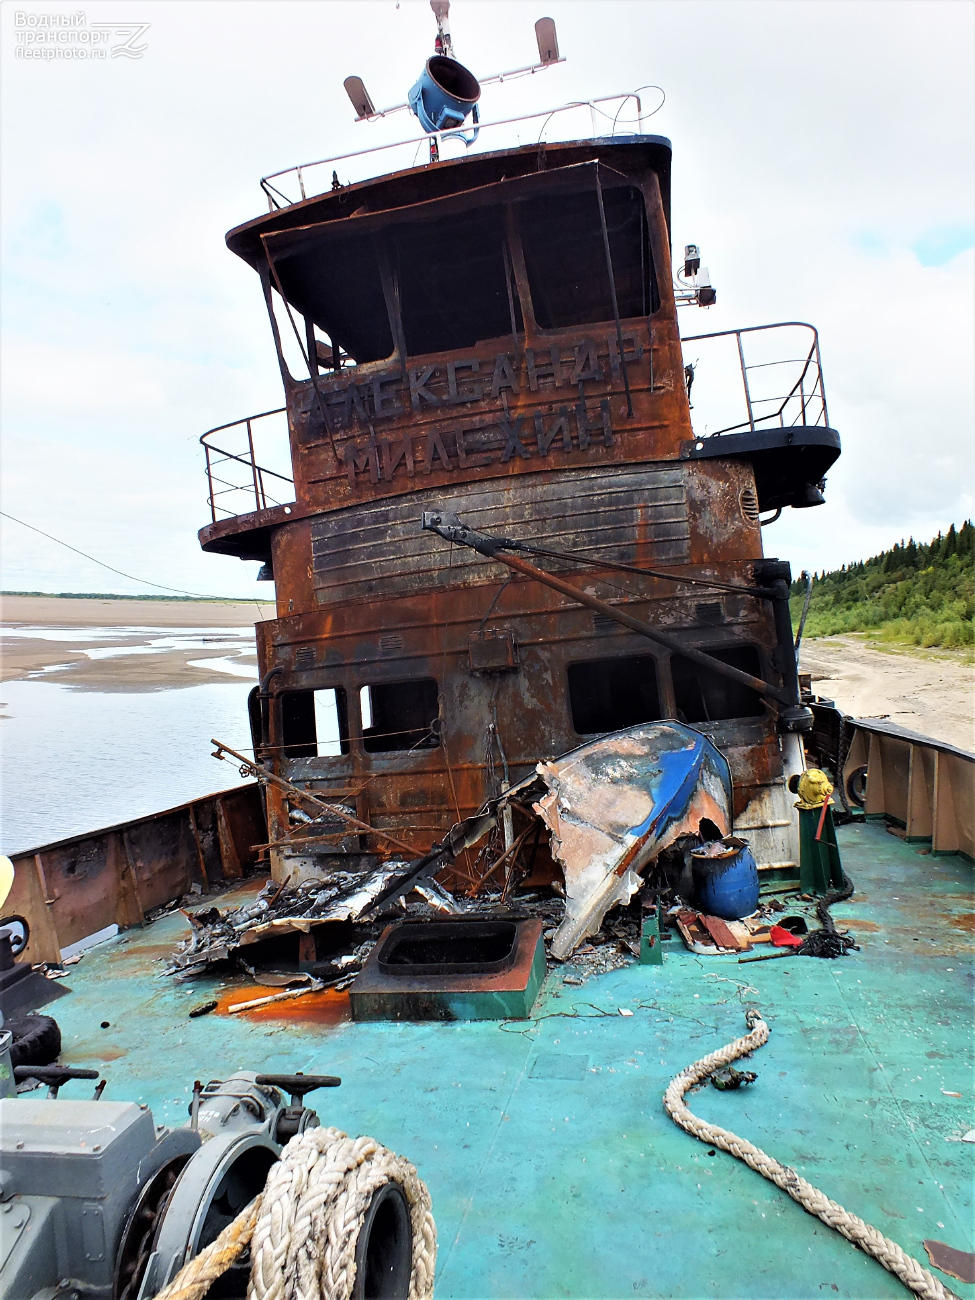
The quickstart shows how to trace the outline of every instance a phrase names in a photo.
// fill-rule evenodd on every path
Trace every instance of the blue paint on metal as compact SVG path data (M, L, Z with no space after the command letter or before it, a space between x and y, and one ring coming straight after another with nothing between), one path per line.
M760 883L758 868L750 848L746 845L730 858L720 859L693 858L693 874L695 885L695 906L707 914L730 920L750 916L759 905Z

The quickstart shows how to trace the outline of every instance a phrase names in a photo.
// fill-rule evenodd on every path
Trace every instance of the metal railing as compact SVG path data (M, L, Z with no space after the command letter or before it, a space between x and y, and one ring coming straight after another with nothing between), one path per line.
M350 152L290 167L261 178L260 184L268 199L269 209L273 211L321 193L332 183L332 176L326 173L321 188L306 184L306 174L317 168L335 168L335 164L394 150L413 151L413 159L402 166L416 166L419 153L428 147L428 142L435 141L439 153L445 140L456 134L456 130L417 136ZM657 111L662 103L645 115L639 92L626 92L583 101L577 101L533 113L491 122L479 122L478 129L481 134L497 128L545 118L535 143L540 143L550 120L558 115L575 110L589 109L593 139L600 135L597 119L602 117L610 126L602 131L602 137L615 135L618 127L625 126L628 134L642 134L644 120ZM298 196L292 198L271 182L283 182L288 176L297 180ZM630 100L635 103L636 117L620 120L620 113ZM608 113L598 105L619 103L615 114ZM642 91L658 87L641 87Z
M737 346L737 359L747 419L709 432L709 436L769 427L824 426L829 425L817 329L806 322L790 321L685 337L682 345L722 338L734 339ZM767 359L749 364L746 360L743 336L795 329L807 331L812 336L805 356ZM779 378L781 367L794 367L786 380L787 385L798 366L798 374L785 392ZM758 371L769 371L773 392L765 394L765 385L755 379ZM692 391L692 401L700 395L700 388Z
M284 415L287 408L278 408L208 430L201 436L200 441L205 450L209 505L213 523L218 521L218 511L228 517L283 504L268 492L266 478L295 487L292 478L257 462L255 450L255 426L258 422ZM231 451L225 446L217 446L211 439L218 434L223 435L220 441L237 447ZM258 430L259 440L273 434L265 425ZM230 503L217 498L233 497L232 508ZM284 445L289 446L285 429ZM293 492L284 500L293 500Z

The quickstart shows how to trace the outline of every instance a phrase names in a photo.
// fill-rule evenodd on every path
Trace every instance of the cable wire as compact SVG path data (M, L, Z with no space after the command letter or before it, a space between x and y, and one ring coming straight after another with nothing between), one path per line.
M162 590L196 598L224 601L234 598L209 594L195 593L146 580L120 570L28 523L0 509L0 515L27 528L106 569L130 580Z

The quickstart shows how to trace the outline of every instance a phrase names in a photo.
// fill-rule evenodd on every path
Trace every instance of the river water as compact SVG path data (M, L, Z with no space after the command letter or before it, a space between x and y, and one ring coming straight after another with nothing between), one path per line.
M84 655L84 664L70 668L54 663L34 669L26 678L0 683L0 773L3 815L0 830L0 850L8 854L145 815L242 782L236 767L212 758L211 737L246 752L250 746L246 698L255 681L253 629L181 629L3 628L6 644L52 642L55 661L61 650ZM170 667L163 681L173 682L173 657L177 654L184 687L160 686L153 656L163 656ZM117 689L97 689L108 669L105 660L127 675ZM85 671L101 674L86 680Z

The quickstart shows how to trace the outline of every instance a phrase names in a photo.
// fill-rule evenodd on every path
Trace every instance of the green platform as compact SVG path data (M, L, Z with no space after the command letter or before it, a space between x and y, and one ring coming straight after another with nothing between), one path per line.
M340 1073L344 1086L319 1096L322 1121L374 1137L414 1161L430 1187L439 1233L437 1296L448 1297L858 1297L905 1297L902 1284L743 1165L681 1133L661 1110L661 1094L679 1068L744 1032L743 1003L758 1004L771 1026L771 1039L750 1064L759 1080L742 1093L702 1090L688 1099L697 1112L752 1139L925 1262L923 1237L972 1251L974 1145L960 1138L975 1126L970 950L972 865L960 857L933 858L871 824L839 829L839 848L857 893L834 914L857 934L860 951L833 962L798 957L740 966L734 957L705 959L667 941L663 966L633 965L573 988L549 973L529 1021L409 1024L301 1023L295 1005L278 1020L215 1015L188 1021L190 1006L230 989L209 978L180 986L155 974L186 923L176 915L91 951L71 972L72 993L53 1007L64 1031L66 1064L104 1067L109 1097L149 1102L159 1122L184 1122L193 1078L220 1077L239 1069ZM943 1277L958 1296L975 1298L975 1287Z

